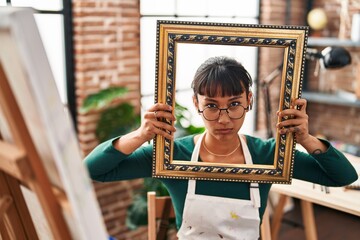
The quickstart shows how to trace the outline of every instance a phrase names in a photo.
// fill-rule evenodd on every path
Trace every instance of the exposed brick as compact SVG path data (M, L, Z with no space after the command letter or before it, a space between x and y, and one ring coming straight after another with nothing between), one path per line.
M76 68L76 94L78 107L80 107L85 97L107 87L128 85L129 92L127 100L136 106L138 112L140 108L140 91L140 52L139 35L140 28L139 15L139 0L94 0L90 1L80 0L74 0L73 5L75 54ZM96 191L109 234L120 239L126 239L127 230L125 223L126 210L131 202L132 189L140 188L142 181L126 181L114 183L95 184ZM85 114L78 114L79 143L84 155L88 154L98 143L94 133L101 111L96 111ZM134 231L134 236L140 236L136 239L146 239L146 230ZM128 58L123 62L123 67L119 67L120 58ZM118 99L113 104L122 102L126 99Z

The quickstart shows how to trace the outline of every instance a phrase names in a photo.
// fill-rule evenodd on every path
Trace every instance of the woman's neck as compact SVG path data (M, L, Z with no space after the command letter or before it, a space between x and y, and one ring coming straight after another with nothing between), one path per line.
M219 140L207 133L206 132L202 143L202 144L205 149L205 150L214 155L228 155L235 151L237 149L241 147L241 143L239 137L239 135L235 135L234 138L232 138L225 140L223 139Z
M238 164L244 164L245 162L240 140L238 135L232 140L224 141L220 141L215 138L210 138L206 139L206 134L203 139L200 150L200 157L202 161L207 162L221 163ZM206 145L210 142L210 146Z

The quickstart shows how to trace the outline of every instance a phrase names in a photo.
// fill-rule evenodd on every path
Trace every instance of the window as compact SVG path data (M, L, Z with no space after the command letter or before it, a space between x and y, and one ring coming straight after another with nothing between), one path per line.
M217 0L199 0L195 1L191 0L141 0L140 4L141 22L140 20L141 46L141 79L142 109L146 110L153 104L154 100L155 73L156 47L156 20L162 20L196 21L205 22L242 23L259 24L259 1ZM249 54L245 56L239 56L234 53L227 52L222 55L235 57L244 63L246 61L246 67L254 80L257 78L257 49L248 49ZM181 95L182 102L180 104L187 107L191 110L194 117L192 124L202 126L201 118L196 118L197 114L192 102L192 93L191 89L185 89L182 93L178 92L177 96ZM242 132L249 134L253 133L255 126L254 122L255 116L254 111L250 111L246 118ZM211 56L209 52L200 50L202 53L195 53ZM252 92L256 92L255 85Z
M35 12L34 15L45 50L58 88L60 97L64 105L68 105L74 121L76 116L75 91L73 64L72 26L71 5L71 1L61 0L0 0L0 6L27 7L33 7Z

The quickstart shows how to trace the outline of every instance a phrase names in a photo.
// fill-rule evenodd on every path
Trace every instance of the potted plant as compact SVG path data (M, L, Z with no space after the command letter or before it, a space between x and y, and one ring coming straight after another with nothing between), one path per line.
M85 113L96 110L105 109L100 113L100 118L97 124L96 131L96 136L99 141L102 142L117 136L125 134L137 128L140 124L140 115L135 112L134 106L127 102L125 102L114 104L114 102L124 96L125 96L128 91L125 87L112 87L100 91L97 93L89 95L84 101L82 106L80 110L81 113Z

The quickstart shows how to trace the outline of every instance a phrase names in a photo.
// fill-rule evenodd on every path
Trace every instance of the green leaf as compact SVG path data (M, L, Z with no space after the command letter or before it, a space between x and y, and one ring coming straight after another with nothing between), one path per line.
M169 196L169 193L163 183L157 179L153 178L145 178L144 181L143 188L139 189L139 191L134 192L133 200L132 203L127 210L126 223L127 227L132 230L136 229L140 226L147 225L147 192L151 191L155 191L157 196ZM175 219L170 222L175 226Z
M131 104L127 103L123 103L119 105L108 109L107 109L102 113L97 125L96 131L96 135L99 141L102 142L117 136L126 134L136 129L140 124L140 116L134 113L134 108Z
M187 128L186 129L186 130L190 136L191 135L201 133L202 133L206 130L205 129L204 127L196 127L192 125L191 125Z
M192 116L191 112L185 107L177 103L175 103L176 108L175 109L175 115L177 120L176 123L177 132L175 134L176 137L180 137L204 132L206 128L202 127L197 127L191 124L191 120Z
M123 96L128 92L127 88L123 87L113 87L106 89L102 90L98 93L89 95L84 101L82 106L80 109L81 112L84 113L88 112L92 110L97 110L109 105L112 101L118 98Z
M140 226L147 225L147 200L145 196L139 195L135 195L132 203L127 210L126 224L129 229L134 230L138 227Z
M143 188L145 192L146 193L150 191L154 191L156 192L156 196L169 196L169 193L166 188L162 182L155 178L145 178L144 181L144 188Z

